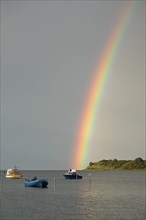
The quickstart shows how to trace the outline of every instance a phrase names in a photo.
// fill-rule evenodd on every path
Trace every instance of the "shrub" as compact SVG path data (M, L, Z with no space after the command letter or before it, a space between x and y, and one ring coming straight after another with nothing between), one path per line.
M89 165L90 166L94 165L94 163L92 162L90 162Z

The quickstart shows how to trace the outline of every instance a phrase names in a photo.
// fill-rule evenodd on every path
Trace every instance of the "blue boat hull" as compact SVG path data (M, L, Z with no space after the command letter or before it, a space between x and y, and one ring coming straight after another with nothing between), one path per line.
M35 180L25 180L24 182L25 186L30 187L39 187L43 188L47 187L48 183L49 182L45 179L37 179Z

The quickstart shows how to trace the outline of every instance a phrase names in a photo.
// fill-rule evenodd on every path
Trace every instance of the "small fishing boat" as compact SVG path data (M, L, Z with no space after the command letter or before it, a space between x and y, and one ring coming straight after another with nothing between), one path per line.
M30 187L39 187L43 188L47 187L48 184L48 180L43 178L44 179L38 179L37 177L33 177L31 180L25 179L24 182L25 186Z
M69 169L64 175L65 178L68 179L82 179L82 176L78 174L77 173L75 169Z
M20 179L22 176L21 170L20 172L16 167L16 166L13 168L7 169L6 176L5 175L6 178L15 179Z

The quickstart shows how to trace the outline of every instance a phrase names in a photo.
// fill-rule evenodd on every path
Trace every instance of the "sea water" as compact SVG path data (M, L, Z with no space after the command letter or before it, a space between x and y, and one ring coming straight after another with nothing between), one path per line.
M146 195L145 187L146 179L146 171L78 171L79 174L83 175L83 179L79 180L66 180L63 175L67 171L58 171L23 171L23 179L6 179L5 174L1 171L1 188L0 194L1 198L0 211L0 219L3 220L7 219L24 220L69 220L73 219L78 220L142 220L146 219L145 199ZM49 180L48 188L33 188L24 186L24 178L32 178L33 176L44 177Z

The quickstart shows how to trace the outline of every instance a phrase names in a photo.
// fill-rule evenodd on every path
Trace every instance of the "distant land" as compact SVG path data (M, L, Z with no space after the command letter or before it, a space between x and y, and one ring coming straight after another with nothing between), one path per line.
M93 169L91 170L146 170L146 160L143 160L143 159L139 157L134 160L119 160L115 159L111 160L112 159L106 160L104 159L98 162L90 162L87 168L85 169L89 170Z

